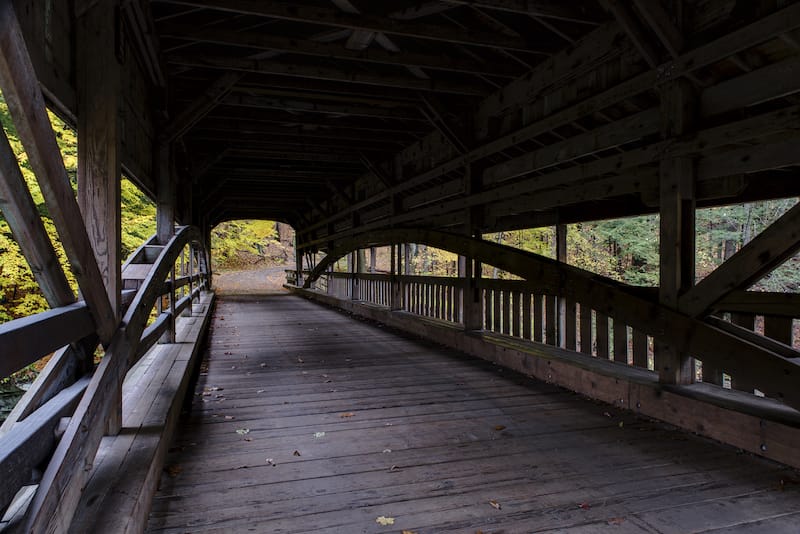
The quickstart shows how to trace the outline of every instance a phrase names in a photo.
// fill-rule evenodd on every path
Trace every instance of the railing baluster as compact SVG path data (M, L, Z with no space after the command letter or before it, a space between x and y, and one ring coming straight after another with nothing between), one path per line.
M558 315L557 308L557 299L555 295L546 295L545 300L546 305L545 310L546 315L545 326L545 339L547 344L555 346L558 345L558 336L557 319Z
M646 334L634 329L632 330L633 360L633 365L640 368L649 369L648 358L648 339Z
M609 329L608 316L598 311L595 312L596 322L596 353L598 358L607 359L609 358Z
M566 298L565 317L565 335L564 348L571 350L576 350L577 324L577 317L576 302L570 298Z
M627 364L629 363L628 356L628 349L627 326L621 321L617 319L613 319L613 334L614 338L613 342L614 348L614 361Z
M593 353L592 332L593 328L592 321L592 310L588 306L581 304L580 307L580 352L591 356Z

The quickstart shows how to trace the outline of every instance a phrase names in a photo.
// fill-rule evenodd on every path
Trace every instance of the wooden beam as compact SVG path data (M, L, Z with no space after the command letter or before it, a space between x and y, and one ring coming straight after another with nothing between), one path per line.
M242 32L211 27L199 28L183 25L168 25L160 29L160 36L189 41L239 46L265 50L307 55L322 58L335 58L370 64L402 66L412 66L420 68L463 73L510 77L521 74L521 70L518 65L505 62L481 62L434 51L429 53L424 53L404 51L392 52L373 47L362 50L354 50L342 47L340 43L321 42L313 39L297 39L266 32Z
M771 100L800 92L800 59L792 57L725 81L704 91L702 98L701 112L703 116L707 117L759 104Z
M84 302L79 302L4 323L0 327L0 352L4 355L0 360L0 376L6 377L62 347L85 337L93 332L94 326L91 315Z
M200 7L244 15L249 15L357 30L362 30L442 42L500 49L516 50L549 54L550 50L542 50L532 46L524 39L512 38L478 30L430 24L414 21L393 20L381 15L364 14L356 15L345 13L333 8L317 7L262 2L258 0L168 0L168 3Z
M417 90L469 96L486 96L489 92L489 88L446 80L425 80L410 76L378 73L373 71L355 70L347 70L330 66L292 64L274 60L241 58L232 56L171 54L165 58L168 63L181 66L207 68L264 74L270 74L320 80Z
M709 314L719 301L735 290L745 289L779 266L800 249L800 204L797 204L773 223L679 299L679 308L690 316L699 317Z
M0 127L0 209L11 230L15 240L19 246L49 306L54 309L75 302L75 297L62 269L57 256L26 183L4 130Z
M482 8L509 12L517 14L532 15L545 18L550 18L591 25L599 24L599 13L587 7L584 3L564 2L548 0L442 0L443 3L455 5L467 5Z
M684 39L679 29L672 21L670 15L659 0L633 0L636 7L639 13L669 52L672 57L677 57L684 48Z
M192 102L182 110L177 115L164 129L160 136L161 144L167 144L184 135L199 121L215 108L241 79L245 74L241 72L228 72L223 74L213 82Z
M42 93L11 2L0 2L0 86L28 157L84 298L88 304L96 325L101 340L104 344L109 343L117 325L116 315L109 301L87 232L64 165L47 112Z
M110 304L117 318L121 312L121 263L121 184L119 95L121 87L120 68L115 52L117 14L114 2L101 2L84 11L77 21L77 62L78 81L77 86L78 108L78 202Z
M659 63L658 53L651 44L649 37L639 21L631 11L629 6L624 3L620 0L602 0L619 24L623 28L642 56L651 68L655 68Z
M376 118L401 119L412 121L425 121L426 119L420 116L413 105L398 105L390 107L378 105L369 105L345 103L338 104L327 102L323 98L299 94L289 98L278 98L258 96L237 95L229 95L222 103L227 106L247 107L263 109L274 109L315 114L324 114L337 116L348 115Z

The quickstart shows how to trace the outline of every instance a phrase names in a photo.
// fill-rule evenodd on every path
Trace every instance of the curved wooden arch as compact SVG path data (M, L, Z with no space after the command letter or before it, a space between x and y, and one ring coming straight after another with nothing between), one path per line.
M572 299L677 348L681 352L689 353L729 373L750 377L767 396L781 399L795 407L800 407L800 390L797 386L800 375L800 362L782 356L774 351L754 344L705 322L666 307L645 297L635 288L543 256L467 236L425 229L406 228L373 232L341 240L315 268L304 284L305 289L327 270L328 266L348 253L359 248L407 243L417 243L435 247L495 266L525 279L531 290Z

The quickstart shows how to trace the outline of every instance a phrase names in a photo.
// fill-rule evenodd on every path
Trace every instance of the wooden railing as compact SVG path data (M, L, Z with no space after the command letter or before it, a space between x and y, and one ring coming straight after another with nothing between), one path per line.
M640 330L626 322L625 318L606 313L566 295L555 293L553 284L543 284L539 292L530 281L480 278L476 281L481 301L480 326L484 332L527 340L574 351L590 356L654 372L654 336ZM317 290L339 298L355 300L461 325L465 323L464 278L444 277L327 272L314 281ZM739 291L731 294L720 305L724 312L706 320L715 328L731 333L748 342L788 358L796 359L799 353L792 348L794 337L794 319L800 317L800 296ZM707 383L759 394L756 384L744 373L732 373L720 366L697 359L696 378ZM630 288L631 292L645 299L657 300L657 288Z
M153 238L137 250L123 266L123 317L98 366L92 363L99 338L86 302L80 302L0 325L0 375L5 377L53 352L50 361L0 429L0 473L4 481L0 489L0 509L4 509L22 486L36 483L36 471L47 464L28 509L25 530L36 532L56 532L65 530L74 512L100 442L107 428L113 433L119 428L120 388L127 371L157 342L174 342L176 317L190 308L208 284L207 258L197 228L182 226L165 246L155 245Z

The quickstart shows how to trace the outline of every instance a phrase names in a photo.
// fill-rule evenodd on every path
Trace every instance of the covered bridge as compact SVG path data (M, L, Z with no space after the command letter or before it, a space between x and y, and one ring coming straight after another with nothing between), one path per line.
M800 353L793 347L799 295L748 290L800 249L800 206L789 210L702 280L695 281L696 209L800 196L800 2L789 0L297 0L0 0L0 88L80 289L77 296L67 282L5 134L0 137L0 207L52 310L0 325L0 369L4 377L54 351L48 366L5 424L0 437L0 501L5 529L23 532L255 531L270 532L606 532L797 532L800 497L794 468L800 467ZM297 262L287 287L295 296L220 296L215 302L209 264L209 234L214 225L239 218L288 222L296 231ZM566 224L655 213L659 214L659 288L633 287L566 263ZM157 202L157 234L128 259L120 258L120 175L125 174ZM486 233L553 226L557 235L555 260L483 239ZM422 244L458 254L458 277L415 276L408 269L408 244ZM58 150L47 107L75 127L78 137L77 198ZM388 273L364 272L361 250L389 246ZM482 277L485 264L515 276L504 281ZM177 421L187 394L196 404L188 419ZM348 255L350 272L332 272L333 262ZM330 310L332 306L372 322L359 322Z

